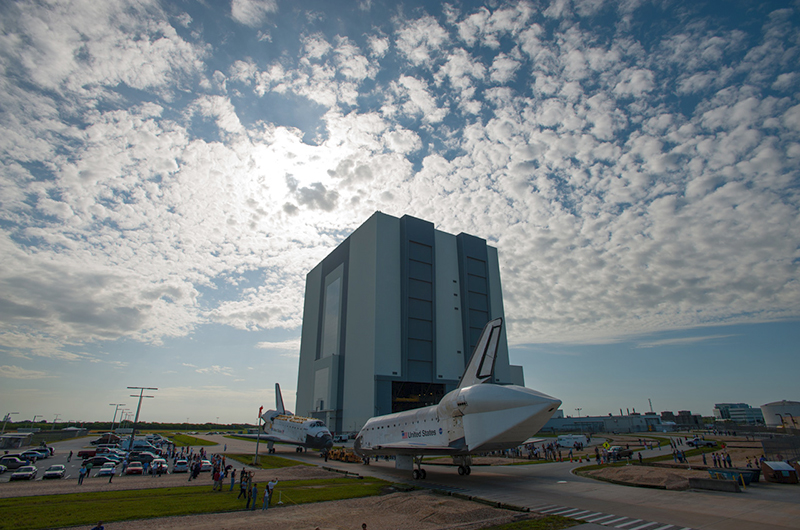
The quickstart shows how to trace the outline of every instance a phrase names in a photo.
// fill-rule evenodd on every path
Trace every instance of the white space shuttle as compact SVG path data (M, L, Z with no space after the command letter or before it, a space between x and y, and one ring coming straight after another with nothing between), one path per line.
M367 421L355 440L354 449L361 456L396 455L396 468L412 470L413 479L425 479L426 473L421 467L422 457L430 455L450 455L460 475L470 475L471 454L515 448L540 430L561 404L560 400L531 389L514 385L499 385L491 383L503 320L499 318L486 324L457 388L445 395L438 405L374 417Z
M328 450L333 446L333 438L325 423L317 419L298 416L286 411L279 386L276 382L276 410L269 410L260 415L264 422L263 433L260 437L267 440L269 452L274 453L274 442L297 445L296 451L301 452L305 448Z

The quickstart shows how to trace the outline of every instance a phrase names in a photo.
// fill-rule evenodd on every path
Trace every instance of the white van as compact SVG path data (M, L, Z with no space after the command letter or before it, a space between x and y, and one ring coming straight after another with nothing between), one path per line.
M567 434L569 435L559 435L557 439L557 444L561 447L571 448L575 447L575 443L580 443L585 447L588 442L586 436L582 435Z

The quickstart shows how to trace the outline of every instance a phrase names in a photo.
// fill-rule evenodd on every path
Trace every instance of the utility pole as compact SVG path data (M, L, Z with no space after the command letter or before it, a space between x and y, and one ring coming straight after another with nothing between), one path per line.
M144 396L144 390L158 390L158 388L148 387L126 387L129 389L139 389L140 393L139 396L131 395L131 397L139 397L138 405L134 421L128 450L131 451L133 446L136 430L136 426L138 422L139 415L143 398L152 398L155 396Z
M55 427L56 423L58 418L59 420L60 414L56 414L55 419L54 417L52 428L51 426L51 431L55 429Z
M4 422L3 424L2 433L6 432L5 431L6 425L9 420L10 420L10 416L13 414L19 414L19 412L8 412L4 418Z
M42 415L34 415L33 419L31 423L31 431L34 427L34 425L36 421L36 418L41 417L45 417Z
M126 405L124 404L108 404L111 406L115 406L115 410L114 415L112 421L111 430L113 433L114 429L114 425L116 420L117 411L118 411L120 407L124 407Z

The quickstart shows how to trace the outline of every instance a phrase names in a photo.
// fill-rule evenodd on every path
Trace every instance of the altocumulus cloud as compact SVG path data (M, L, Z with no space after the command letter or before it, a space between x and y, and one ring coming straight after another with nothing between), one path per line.
M317 13L274 1L236 0L229 4L163 5L153 2L18 2L0 7L0 108L0 260L0 331L15 334L0 345L5 353L29 358L41 343L46 357L70 359L66 352L85 342L130 339L158 344L214 323L245 330L300 329L305 273L374 211L425 218L444 231L475 233L499 248L511 342L604 342L632 334L705 325L792 318L800 313L797 252L800 242L797 190L800 153L800 114L797 90L800 38L797 9L765 3L712 18L703 15L703 4L683 3L680 16L663 6L589 2L528 2L448 5L418 4L391 13L368 3L335 2ZM212 365L205 373L232 375L230 369Z

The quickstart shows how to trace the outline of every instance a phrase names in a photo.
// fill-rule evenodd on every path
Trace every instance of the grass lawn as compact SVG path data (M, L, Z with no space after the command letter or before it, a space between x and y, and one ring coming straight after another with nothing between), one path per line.
M174 443L176 447L199 446L206 446L219 445L215 442L206 440L183 434L176 434L169 436L169 439Z
M272 469L295 466L296 465L305 465L312 466L313 464L297 461L273 455L259 455L259 464L258 468L263 469ZM253 458L254 455L250 454L227 454L226 452L225 456L227 460L232 460L252 466Z
M33 530L78 525L94 525L99 520L110 522L160 517L236 511L244 508L244 500L237 500L238 488L231 492L212 492L210 485L149 489L36 496L0 499L0 511L3 515L3 527L21 530ZM319 480L281 481L276 491L280 492L285 504L300 504L377 495L390 483L377 479L366 478L361 480L343 478ZM263 485L259 486L259 499L263 493Z

